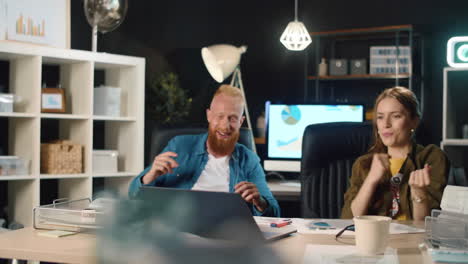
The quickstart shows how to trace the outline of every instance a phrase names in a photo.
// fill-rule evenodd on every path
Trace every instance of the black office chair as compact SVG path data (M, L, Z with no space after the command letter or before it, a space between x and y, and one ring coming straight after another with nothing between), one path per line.
M448 177L447 183L448 185L452 185L468 187L468 176L466 173L466 169L463 167L459 167L451 166Z
M180 135L199 134L207 132L207 124L199 125L192 125L186 126L180 125L164 126L156 124L153 124L152 130L149 132L151 133L150 146L149 150L146 156L146 164L148 164L153 160L155 156L159 154L173 137ZM252 142L253 142L252 134L250 129L245 127L241 127L239 139L239 143L244 145L251 150L253 150Z
M340 122L309 125L304 132L302 146L302 154L300 178L301 186L302 217L307 218L339 218L344 201L344 194L347 190L349 177L351 176L352 166L356 158L366 153L372 138L372 123Z

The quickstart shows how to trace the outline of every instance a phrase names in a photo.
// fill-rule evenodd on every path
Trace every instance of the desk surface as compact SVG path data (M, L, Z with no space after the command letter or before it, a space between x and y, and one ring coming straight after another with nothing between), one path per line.
M53 262L72 263L96 263L96 236L93 234L82 233L64 237L56 238L45 237L38 235L38 232L43 232L46 230L36 230L31 227L0 233L0 258L14 259L33 260Z
M337 241L335 239L334 235L312 234L314 235L306 234L295 234L291 236L277 241L272 246L284 261L284 263L303 263L303 259L305 250L307 244L334 245L354 245L355 243L354 236L344 236ZM414 264L426 262L427 254L423 255L418 247L419 244L423 242L424 236L423 232L416 234L398 234L390 235L389 244L388 246L397 250L399 261L400 264ZM422 222L416 224L405 223L422 228L425 224Z
M96 239L95 235L89 234L78 234L70 236L58 238L52 238L40 236L36 234L43 231L29 227L24 229L2 233L0 235L0 258L10 258L34 260L68 263L96 263ZM302 263L306 245L308 244L339 245L354 244L354 238L346 235L337 242L332 235L302 234L296 233L289 237L273 242L271 245L285 262L283 263ZM417 246L423 241L424 234L401 234L399 235L390 235L389 246L397 249L398 256L401 264L410 263L423 263L424 258ZM421 227L422 223L418 223L415 225Z

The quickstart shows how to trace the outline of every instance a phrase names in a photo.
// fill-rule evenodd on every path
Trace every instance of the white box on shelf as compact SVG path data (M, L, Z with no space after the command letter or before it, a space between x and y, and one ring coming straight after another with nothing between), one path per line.
M27 160L20 158L16 156L0 156L0 176L13 175L19 176L22 175L28 175L29 171L29 160Z
M12 94L4 93L0 93L0 112L13 112L14 95Z
M92 155L93 173L115 173L119 170L117 168L118 158L118 151L114 150L93 150Z
M398 49L399 53L397 62L397 46L370 46L370 65L369 70L370 74L411 74L412 70L411 51L409 46L399 46Z
M99 86L94 89L94 115L115 116L120 116L121 94L121 88L117 87L105 86Z

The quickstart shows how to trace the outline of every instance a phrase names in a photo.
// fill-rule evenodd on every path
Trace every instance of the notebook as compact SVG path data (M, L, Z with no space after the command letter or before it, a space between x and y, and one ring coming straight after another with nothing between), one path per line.
M280 228L264 226L259 227L252 215L248 205L239 194L233 193L205 191L185 190L179 189L148 186L142 186L136 198L153 203L158 210L165 212L156 216L171 222L181 231L204 237L228 240L246 240L271 241L285 237L298 230L291 225L285 226ZM178 213L178 218L173 215ZM158 201L164 201L162 204Z

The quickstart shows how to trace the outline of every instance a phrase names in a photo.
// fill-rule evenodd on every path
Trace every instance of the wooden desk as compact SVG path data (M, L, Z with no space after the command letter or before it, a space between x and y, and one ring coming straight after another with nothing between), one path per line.
M30 227L23 229L0 234L0 258L10 258L69 263L96 263L96 239L95 235L89 234L78 234L66 237L56 238L51 238L38 236L36 232L41 232ZM354 244L354 238L349 236L344 236L339 242L335 241L334 236L330 235L302 234L296 233L289 237L273 242L271 245L282 259L284 263L301 264L307 244L339 245ZM418 246L423 240L424 234L402 234L400 235L390 235L389 246L397 249L398 256L401 264L415 264L424 262L426 257L419 251ZM420 227L420 223L416 225Z
M276 241L272 246L282 259L284 263L299 264L303 264L303 258L307 244L336 245L354 245L354 237L350 236L345 236L339 239L340 243L336 241L334 236L328 235L294 234L289 237ZM425 263L426 256L423 255L418 247L419 244L423 242L424 234L418 233L420 234L406 234L390 235L389 247L396 248L400 264L412 264Z
M23 229L1 233L0 236L0 258L28 260L67 263L96 263L96 254L95 250L96 244L96 235L90 234L82 233L64 237L54 238L39 236L37 232L44 232L44 230L36 230L32 227L28 227Z

